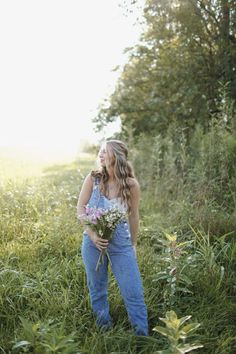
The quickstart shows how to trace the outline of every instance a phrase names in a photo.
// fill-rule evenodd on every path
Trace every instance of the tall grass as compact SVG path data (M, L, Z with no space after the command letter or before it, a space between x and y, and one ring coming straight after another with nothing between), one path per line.
M152 329L160 324L159 317L164 318L167 311L174 310L179 318L190 314L194 322L200 323L198 330L190 336L190 342L199 342L205 347L197 349L195 353L233 353L236 349L235 328L236 298L235 265L236 244L230 223L226 233L217 238L213 228L207 230L203 224L197 224L194 211L189 211L192 195L188 198L187 191L180 188L181 182L176 179L170 157L168 170L163 170L162 176L154 172L154 183L150 175L137 170L143 191L141 205L141 229L138 241L138 260L144 284L145 298L148 307L150 336L146 338L135 337L129 323L125 309L114 278L111 273L109 284L109 297L115 324L113 329L105 333L96 328L90 305L86 282L86 277L80 253L82 230L76 219L76 204L78 195L84 176L93 166L92 159L80 160L70 164L53 166L46 169L40 178L30 178L19 180L5 179L0 192L0 329L0 353L86 353L90 354L117 353L154 353L168 348L168 341ZM166 243L166 234L176 235L175 244ZM159 177L165 182L164 186L155 185ZM183 242L188 242L182 247L183 252L178 254L178 249ZM150 185L156 198L150 199ZM152 148L158 151L158 138ZM189 280L185 290L181 281ZM233 199L230 199L230 209L233 205ZM164 271L165 277L159 277ZM180 271L182 278L177 276Z
M210 353L236 353L235 320L235 307L236 289L235 285L236 209L236 134L235 127L236 115L226 106L219 111L219 115L214 117L208 131L204 132L200 127L196 127L189 142L183 131L172 126L165 137L157 136L141 136L132 147L132 156L136 172L142 188L142 236L140 240L141 244L149 245L148 253L150 258L147 263L152 272L145 276L149 278L147 287L155 293L151 321L155 322L153 314L158 315L154 307L158 302L158 308L162 315L165 310L176 309L179 317L190 313L201 325L198 336L200 341L204 346L201 352ZM186 241L189 245L182 256L175 259L173 255L176 248ZM177 235L177 239L172 246L166 243L166 234ZM155 288L150 284L154 280Z

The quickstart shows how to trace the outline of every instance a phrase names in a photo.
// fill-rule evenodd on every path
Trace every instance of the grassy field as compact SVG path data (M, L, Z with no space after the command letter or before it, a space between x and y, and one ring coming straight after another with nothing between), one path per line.
M75 162L51 165L22 165L14 159L10 160L6 156L1 158L2 169L0 192L0 283L0 353L85 353L89 354L142 353L187 353L187 343L201 343L203 347L194 351L195 353L230 354L236 353L236 285L235 276L236 254L236 244L229 234L215 240L210 239L208 235L187 225L184 231L178 230L175 225L166 226L166 220L160 209L150 211L147 197L143 194L141 204L141 227L138 246L138 260L144 283L145 295L149 316L150 336L146 338L135 337L129 323L125 309L115 281L111 273L109 284L109 297L115 324L113 329L104 333L96 328L90 306L84 269L80 253L82 230L76 218L76 202L84 175L93 167L93 156L80 156ZM169 310L174 310L179 317L191 315L190 323L199 323L200 327L196 331L186 330L186 338L185 349L177 351L178 345L184 348L181 340L176 339L179 333L174 332L179 321L173 319L169 323L169 330L163 329L164 336L152 329L158 325L164 325L159 318L164 318Z

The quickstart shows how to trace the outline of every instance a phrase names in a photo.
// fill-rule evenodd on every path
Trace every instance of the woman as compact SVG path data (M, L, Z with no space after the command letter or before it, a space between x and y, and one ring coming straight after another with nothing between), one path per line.
M111 267L119 286L128 313L129 319L135 331L136 335L148 335L147 312L145 303L144 303L142 282L136 259L136 250L139 220L139 196L140 192L138 183L134 176L133 170L130 164L127 160L128 152L124 143L118 140L108 140L101 148L98 155L100 166L99 171L94 171L87 175L85 179L80 193L77 207L78 217L85 228L83 235L82 251L82 255L87 275L87 282L89 290L92 308L97 318L97 323L99 327L108 328L112 326L112 319L109 312L109 306L107 298L108 264L108 260L107 255L97 271L95 269L101 251L106 249L111 259ZM119 223L114 231L112 239L110 242L101 238L87 226L83 222L83 217L86 205L108 209L114 206L127 211L128 216L128 220Z

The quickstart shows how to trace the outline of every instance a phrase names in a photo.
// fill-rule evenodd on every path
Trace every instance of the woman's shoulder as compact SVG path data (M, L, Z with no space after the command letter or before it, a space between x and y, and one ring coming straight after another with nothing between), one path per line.
M93 183L97 180L96 179L100 178L99 173L99 171L92 171L94 170L91 171L85 175L84 180L85 181Z
M93 189L96 184L97 186L100 182L100 172L98 171L93 171L93 170L88 173L87 174L84 178L83 184L84 188Z
M91 172L89 173L87 173L87 176L86 174L83 180L83 185L89 186L94 184L92 183L94 182L92 176L91 177Z

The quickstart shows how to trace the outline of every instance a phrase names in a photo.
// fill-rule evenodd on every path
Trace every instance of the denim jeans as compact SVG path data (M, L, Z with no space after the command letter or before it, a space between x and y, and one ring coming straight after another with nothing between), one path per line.
M107 250L111 260L111 268L119 287L128 315L130 321L135 331L135 335L148 335L147 311L144 299L142 282L137 262L132 245L128 222L122 222L117 226L112 239L109 243ZM107 297L108 273L108 259L106 255L104 258L104 264L102 263L97 271L95 270L100 252L95 246L88 235L84 231L82 246L82 254L87 276L87 280L92 308L97 318L97 325L101 327L108 328L112 325L112 319L109 310L109 305ZM110 208L110 201L100 193L99 185L95 184L88 206L92 207Z

